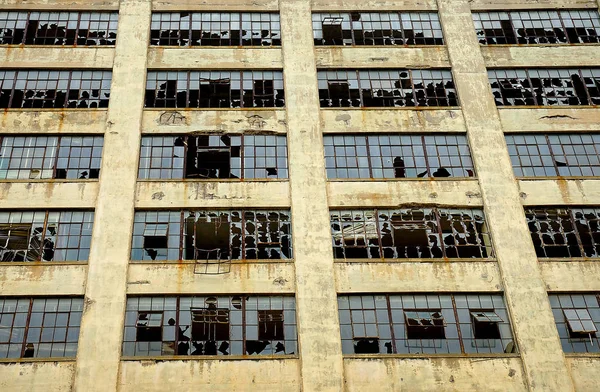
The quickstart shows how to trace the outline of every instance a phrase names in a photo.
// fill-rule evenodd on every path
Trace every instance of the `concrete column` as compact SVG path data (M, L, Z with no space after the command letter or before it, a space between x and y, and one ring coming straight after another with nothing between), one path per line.
M146 74L146 67L151 11L151 0L121 0L120 5L118 34L113 72L112 87L107 119L98 200L95 212L95 221L89 261L84 310L78 348L74 390L82 392L108 392L116 390L120 360L126 298L126 288L134 210L134 199L138 165Z
M573 391L573 385L561 346L535 252L531 240L520 199L518 186L514 176L498 112L493 99L485 65L474 30L469 0L438 0L439 13L453 69L453 73L468 132L468 137L481 189L485 209L502 278L508 308L512 318L512 324L523 362L527 382L531 391L558 392Z
M343 391L343 370L337 301L334 280L333 257L331 243L322 133L320 127L320 111L316 73L316 65L313 43L310 0L279 0L280 7L287 115L291 202L296 278L296 288L299 347L302 366L302 388L303 392L320 391Z

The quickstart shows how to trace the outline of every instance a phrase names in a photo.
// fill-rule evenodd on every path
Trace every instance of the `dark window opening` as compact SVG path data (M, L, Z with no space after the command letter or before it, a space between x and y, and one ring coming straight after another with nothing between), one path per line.
M141 342L158 342L162 341L163 333L163 312L153 312L151 313L139 312L136 324L136 341Z
M326 44L333 45L339 45L343 43L343 39L342 24L343 18L339 17L327 17L322 20L322 27L323 39Z
M186 244L192 240L194 243L194 259L202 260L203 259L215 259L228 258L230 239L230 226L226 217L221 216L216 218L207 216L203 218L198 218L192 230L188 225L188 235L193 235L193 239L186 239Z
M404 313L406 320L406 331L408 339L445 339L445 328L446 324L443 316L441 315L440 310L423 310L419 311L405 311Z
M192 339L198 341L220 341L229 340L230 336L230 328L229 309L214 308L200 309L192 308ZM211 355L217 355L216 352Z
M284 325L284 316L283 311L275 310L258 310L258 317L259 327L258 336L259 340L284 340L284 333L283 329Z
M379 338L354 338L354 354L379 354Z
M473 320L473 331L475 339L501 339L501 336L498 324L504 321L492 310L484 310L482 311L471 311L471 316Z

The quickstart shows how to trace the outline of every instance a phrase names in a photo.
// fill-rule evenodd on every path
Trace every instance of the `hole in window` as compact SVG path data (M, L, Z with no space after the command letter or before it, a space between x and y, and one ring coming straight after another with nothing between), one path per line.
M379 338L354 338L354 352L357 354L375 354L379 353Z
M445 320L440 311L441 310L420 310L416 311L408 311L404 312L406 324L407 339L445 339Z
M136 341L141 342L158 342L162 341L163 332L162 328L163 322L163 312L138 312L138 315L136 325Z
M258 339L261 340L283 340L284 338L283 328L284 322L284 315L282 310L258 310L258 317L259 326Z
M212 307L206 308L191 308L192 318L192 339L196 341L224 341L229 340L229 335L230 331L229 325L230 321L228 309ZM205 353L208 355L216 355L216 351L212 354ZM205 349L209 349L207 345Z
M323 38L326 43L337 44L341 44L343 39L342 25L343 19L342 17L326 17L322 20Z
M0 250L2 253L2 261L28 261L39 260L39 242L36 237L30 237L32 229L32 225L24 225L0 225Z
M473 322L474 339L501 339L501 337L498 323L504 322L494 311L488 310L483 310L481 311L471 311L471 315Z

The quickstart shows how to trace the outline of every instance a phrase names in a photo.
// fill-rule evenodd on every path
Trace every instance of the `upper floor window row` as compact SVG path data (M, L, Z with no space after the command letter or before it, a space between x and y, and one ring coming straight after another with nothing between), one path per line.
M154 136L142 137L138 179L214 179L219 178L230 179L247 179L288 178L287 151L287 140L285 135L251 135L229 134L212 135L208 134L197 136Z
M312 18L315 45L443 45L444 43L441 25L437 13L413 12L352 12L350 13L313 13Z
M480 44L553 44L568 43L572 44L583 43L600 43L600 15L597 10L533 10L531 11L497 12L477 12L472 14Z
M451 72L447 70L380 69L382 70L319 70L317 75L320 101L321 107L407 107L424 106L439 107L458 106L458 100Z
M565 293L563 294L550 294L549 298L558 332L564 352L569 353L600 353L600 340L597 335L600 328L600 293Z
M284 94L283 73L278 71L149 71L147 79L145 107L150 108L176 108L244 108L267 107L285 107Z
M327 175L329 179L342 178L406 178L445 177L474 177L474 170L466 137L462 135L376 135L324 135L324 146Z
M238 13L180 12L178 13L153 13L151 25L151 45L170 46L281 46L280 18L278 13Z
M0 70L0 108L108 108L112 76L112 71L89 70Z
M99 136L2 136L0 140L0 179L97 179L100 171L103 142L103 137Z
M29 45L78 45L82 46L107 45L115 45L117 34L118 12L38 12L0 11L0 44Z
M582 105L600 105L600 69L536 69L488 70L488 75L495 101L497 106L559 106Z

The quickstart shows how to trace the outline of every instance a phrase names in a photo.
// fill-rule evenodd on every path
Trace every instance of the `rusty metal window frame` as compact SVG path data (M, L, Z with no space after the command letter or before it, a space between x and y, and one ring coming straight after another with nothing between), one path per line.
M131 296L127 298L122 355L126 357L153 356L175 356L188 357L214 355L295 355L297 351L297 337L295 307L295 300L293 296L261 296L247 295L215 296L206 295L202 296L163 296L143 297ZM203 315L203 320L209 322L220 322L227 325L229 339L218 340L194 340L193 327L193 312L216 312L220 311L222 315L215 314L207 319ZM139 313L162 313L162 341L140 342L136 341L137 318ZM261 320L260 313L280 311L283 326L282 339L260 339L260 329L265 322ZM219 331L219 337L223 338L223 327Z
M600 105L600 68L584 68L580 69L570 68L560 68L558 69L498 69L488 70L488 76L496 106L593 106Z
M517 177L541 177L564 176L600 176L600 134L586 134L573 133L569 134L510 134L505 136L514 171Z
M9 180L24 179L28 180L45 179L98 179L100 169L103 144L103 136L7 136L0 136L0 179Z
M178 46L183 47L200 46L281 46L281 40L280 17L278 13L270 12L211 12L152 12L150 46Z
M360 340L366 340L370 348L374 348L374 343L378 343L378 350L366 352L366 354L449 354L453 353L472 354L508 354L517 352L513 337L504 299L502 294L473 293L461 294L406 293L408 294L359 294L338 296L338 304L343 354L360 354L363 348L356 346L366 343ZM408 339L406 312L435 313L440 313L443 326L444 338L432 339ZM501 320L497 323L501 339L475 339L471 312L486 308L496 313Z
M600 43L600 15L597 10L589 9L583 10L528 10L504 12L475 12L472 15L480 45L511 44L577 44Z
M96 46L115 45L117 36L118 12L52 11L0 11L0 45L42 45L65 46Z
M452 75L450 70L372 69L365 69L361 70L317 70L320 104L321 108L334 107L418 107L422 106L435 107L454 107L459 105L458 99ZM349 86L349 97L337 97L332 95L330 82L347 82Z
M600 242L596 241L600 218L600 209L591 207L569 207L531 207L524 209L533 244L538 258L565 258L584 257L595 258L600 257Z
M434 177L474 177L475 173L466 136L461 134L431 134L423 135L409 134L403 135L391 134L349 135L324 135L325 160L328 179L347 178L353 179L358 178L411 178Z
M596 293L587 293L565 293L549 294L549 298L560 340L565 353L600 353L600 340L597 331L600 330L600 294ZM589 320L586 315L586 321L591 321L596 331L591 331L578 333L569 329L569 319L566 312L584 310L589 314Z
M473 258L487 259L493 257L491 238L482 209L452 209L433 208L368 209L330 210L330 220L332 236L333 254L336 259L383 259L418 258L428 259ZM402 243L396 244L395 228L409 231L405 235L420 236L421 244ZM404 239L399 236L398 241Z
M318 46L325 45L347 45L366 46L381 45L392 46L399 45L404 46L427 45L444 45L444 41L442 29L438 14L434 12L350 12L348 13L312 13L312 20L314 39L314 44ZM339 20L341 36L337 39L326 39L323 32L325 23L334 19Z
M39 298L1 297L0 302L0 358L48 358L67 357L72 358L76 356L80 326L83 309L83 298L69 297L43 297Z

